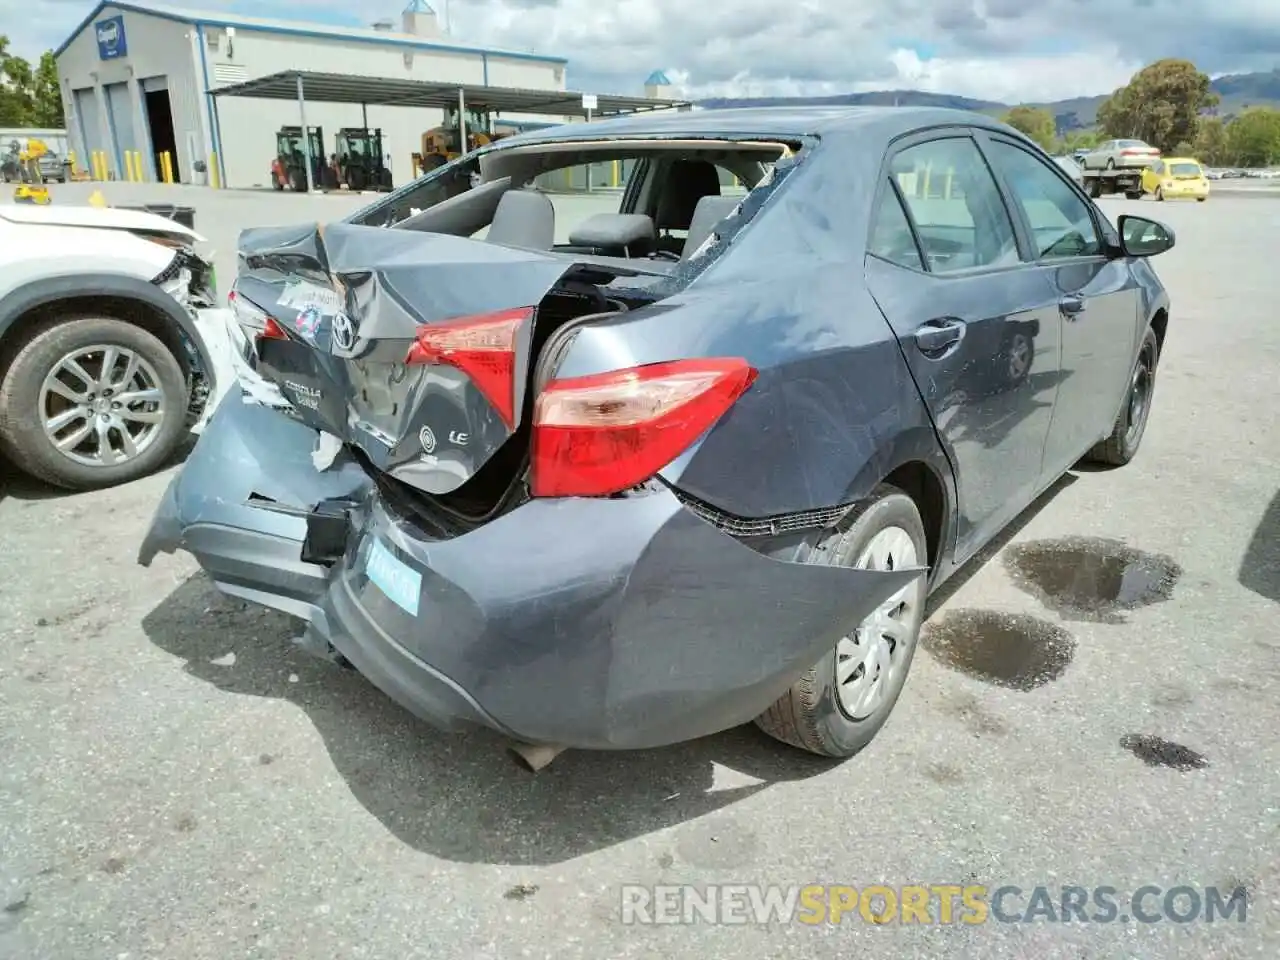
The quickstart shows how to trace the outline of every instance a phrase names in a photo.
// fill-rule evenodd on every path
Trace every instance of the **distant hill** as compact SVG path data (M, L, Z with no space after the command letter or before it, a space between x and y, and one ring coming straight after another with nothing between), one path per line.
M889 90L815 97L716 98L699 101L699 105L711 109L743 107L794 105L881 105L928 106L970 110L996 115L1008 110L1011 104L952 95L910 90ZM1280 108L1280 67L1271 71L1224 76L1212 81L1211 87L1222 99L1215 113L1225 118L1233 116L1250 106L1267 106ZM1102 95L1031 104L1049 109L1054 115L1060 133L1090 128L1095 125L1097 112L1109 95Z

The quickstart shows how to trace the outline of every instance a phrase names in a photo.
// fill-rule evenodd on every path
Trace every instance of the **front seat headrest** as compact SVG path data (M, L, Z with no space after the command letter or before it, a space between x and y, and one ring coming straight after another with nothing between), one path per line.
M512 189L503 194L499 201L485 239L491 242L539 250L551 250L554 244L555 222L555 209L550 199L540 192L534 190Z

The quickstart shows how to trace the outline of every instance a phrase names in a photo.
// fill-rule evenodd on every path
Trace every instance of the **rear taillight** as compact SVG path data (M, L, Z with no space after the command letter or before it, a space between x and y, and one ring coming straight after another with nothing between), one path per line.
M233 288L228 294L228 303L239 326L256 341L265 339L288 340L287 334L276 320L255 304L240 295Z
M625 491L653 477L713 426L753 382L758 372L740 357L655 363L599 375L552 381L536 399L532 440L531 491L534 497L602 496Z
M420 326L406 358L406 364L447 364L463 372L486 398L509 429L515 429L516 345L520 329L533 318L535 307L523 307L441 323Z

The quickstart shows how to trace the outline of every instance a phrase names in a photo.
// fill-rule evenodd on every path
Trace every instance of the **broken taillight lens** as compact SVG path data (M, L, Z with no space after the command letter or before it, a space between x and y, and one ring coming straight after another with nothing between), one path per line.
M552 381L536 399L532 440L531 491L534 497L603 496L627 490L653 477L712 427L754 381L758 372L742 358L714 358L653 363L604 374Z
M446 364L464 373L489 402L508 429L515 429L516 347L519 331L534 317L535 307L523 307L434 324L424 325L419 328L405 361L407 365Z
M233 288L228 294L228 300L233 314L240 327L256 341L267 339L287 340L288 336L282 326L276 320L255 304L240 295Z

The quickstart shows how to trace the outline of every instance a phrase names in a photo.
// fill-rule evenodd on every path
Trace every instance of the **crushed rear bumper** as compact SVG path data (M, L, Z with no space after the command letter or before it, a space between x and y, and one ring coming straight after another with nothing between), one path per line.
M234 387L164 496L138 557L147 566L158 552L190 552L222 591L305 619L307 646L338 651L379 688L409 709L446 730L464 722L480 724L526 742L599 749L651 747L687 740L744 723L761 712L850 628L922 571L866 571L779 561L754 551L692 514L666 489L619 498L532 501L464 535L440 540L380 495L361 466L341 456L324 471L311 462L317 433L277 411L244 402ZM303 561L320 535L337 546L329 563Z

